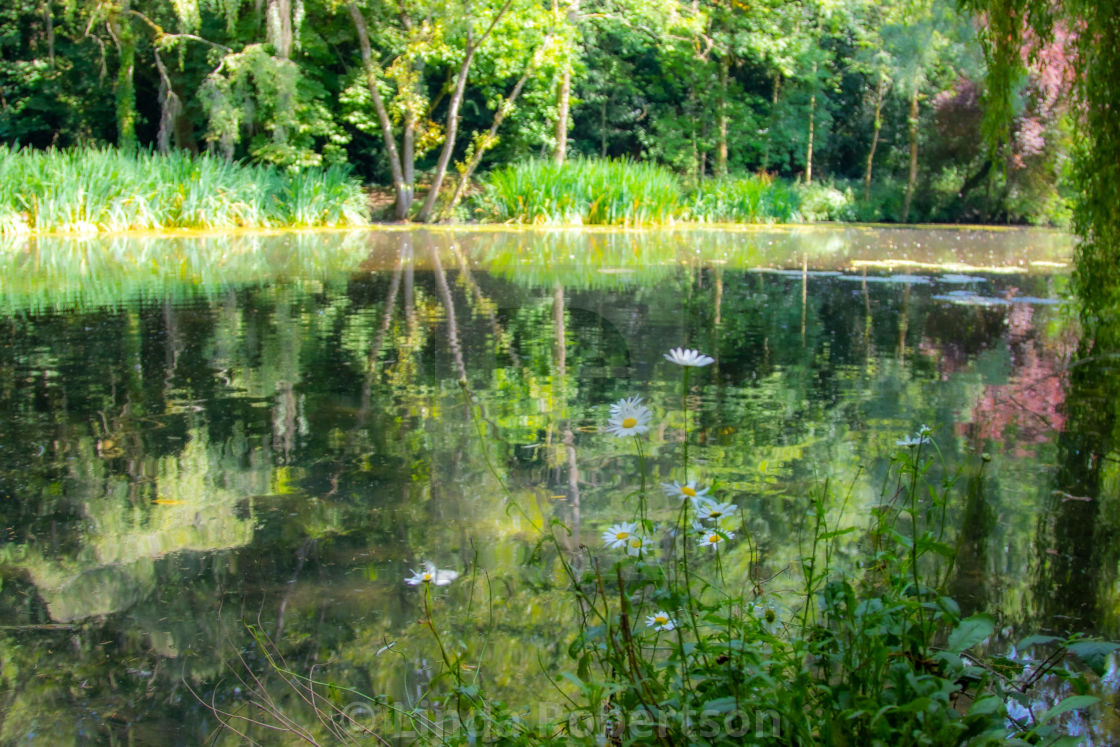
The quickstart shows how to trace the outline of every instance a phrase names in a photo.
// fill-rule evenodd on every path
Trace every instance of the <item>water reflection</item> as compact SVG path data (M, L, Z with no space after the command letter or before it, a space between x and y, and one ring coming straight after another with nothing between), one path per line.
M50 733L61 743L112 738L197 741L218 724L193 691L232 711L245 706L249 671L269 673L262 647L275 646L292 670L410 702L422 697L437 666L416 595L402 580L425 559L462 572L461 580L439 592L436 618L494 690L510 700L550 688L547 672L566 666L569 618L558 569L533 528L558 518L573 552L619 516L640 475L631 449L597 432L610 401L640 393L655 409L648 461L655 477L669 474L680 433L677 380L668 374L661 353L677 344L702 348L718 359L694 386L697 469L745 512L760 550L758 578L781 579L794 562L809 487L828 477L853 489L837 520L863 527L897 440L924 422L932 427L948 463L965 467L957 524L964 529L954 588L965 605L1057 627L1117 634L1110 535L1118 524L1100 495L1111 495L1111 409L1086 356L1066 366L1077 341L1057 307L1067 240L1049 232L782 230L657 232L392 231L64 243L39 240L0 253L0 394L6 407L0 437L0 507L4 520L0 625L7 689L2 741ZM264 679L280 706L301 707L274 671ZM751 563L744 549L732 549L725 562L745 575Z

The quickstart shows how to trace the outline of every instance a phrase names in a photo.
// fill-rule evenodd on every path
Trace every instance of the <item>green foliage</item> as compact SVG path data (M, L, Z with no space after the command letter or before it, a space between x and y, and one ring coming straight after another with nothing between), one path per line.
M767 175L702 180L689 189L683 180L665 168L639 163L594 159L579 159L559 165L549 161L534 161L498 169L487 176L475 211L482 219L531 224L590 225L654 225L680 221L752 223L846 221L857 219L859 206L852 187L821 183L794 185Z
M1009 222L1064 225L1069 219L1065 190L1072 144L1065 100L1047 88L1055 67L1038 59L1020 70L1020 49L993 59L990 93L971 102L1017 119L1000 137L985 139L970 110L943 111L947 97L982 80L980 45L972 25L949 0L928 0L901 8L881 3L764 3L732 8L708 2L628 0L604 7L569 2L552 8L524 0L473 7L416 0L390 5L364 0L352 4L368 26L372 72L386 108L384 125L374 111L350 3L314 1L254 3L243 0L131 0L120 2L15 0L0 10L0 141L42 147L94 143L218 152L228 159L248 159L292 169L348 162L363 179L394 185L408 204L440 155L441 171L482 151L496 168L546 156L556 146L560 78L571 72L568 153L661 165L690 182L763 172L789 183L821 181L863 197L862 178L870 173L870 191L905 184L906 203L899 210L888 197L841 201L830 191L807 191L802 218ZM748 186L709 187L674 219L722 220L753 212ZM579 222L669 222L666 204L623 208L612 195L602 196L602 213ZM588 197L558 196L529 219L494 204L508 219L570 222ZM488 134L502 101L521 80L524 89L493 137ZM469 47L473 54L461 100L451 95ZM1109 152L1078 161L1085 184ZM1088 110L1106 109L1112 93L1106 77ZM460 127L443 154L452 98ZM995 7L1041 14L1036 2L1000 2ZM747 220L781 220L785 208ZM997 67L1010 59L1017 68L1001 78ZM998 167L1008 157L1016 163L1010 171ZM407 203L393 212L407 217Z
M364 193L342 165L289 173L262 166L244 166L207 156L192 156L179 150L166 157L144 152L128 153L106 148L82 148L40 151L4 147L0 149L0 233L150 230L165 228L228 228L245 227L362 225L368 219Z
M799 204L796 190L791 189L784 181L762 175L735 179L727 178L702 181L691 190L688 199L687 214L692 220L718 222L734 222L755 223L788 222L795 220Z
M535 224L597 225L642 225L670 223L680 217L680 186L677 177L664 167L648 164L619 161L582 159L559 164L549 161L537 160L498 169L488 176L479 204L479 211L489 220Z

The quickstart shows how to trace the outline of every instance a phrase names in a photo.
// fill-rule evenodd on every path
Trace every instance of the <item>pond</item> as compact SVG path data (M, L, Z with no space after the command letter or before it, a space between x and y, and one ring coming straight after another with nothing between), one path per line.
M2 742L185 744L227 738L210 706L236 712L266 697L274 711L314 720L284 678L287 670L339 686L410 703L423 696L439 660L423 618L423 596L403 582L426 561L462 574L456 583L433 590L434 615L493 690L512 704L559 698L550 682L569 664L572 617L561 577L538 531L556 520L572 553L606 555L599 534L619 517L641 474L632 444L604 433L610 403L640 395L654 412L645 463L652 480L669 481L683 437L679 371L663 357L673 347L697 348L716 360L694 374L688 400L694 475L742 509L741 542L728 550L727 565L747 582L779 594L799 556L810 491L833 485L834 517L843 526L864 527L902 439L928 425L946 471L979 484L953 508L963 547L950 587L964 609L992 611L1011 641L1019 630L1117 636L1115 503L1102 506L1081 484L1093 433L1085 414L1110 393L1070 386L1076 332L1061 304L1073 241L1064 234L1020 229L789 228L638 231L399 230L348 232L12 239L0 249L0 618ZM1116 736L1107 718L1077 726L1101 744ZM1078 421L1078 448L1061 443L1072 418Z

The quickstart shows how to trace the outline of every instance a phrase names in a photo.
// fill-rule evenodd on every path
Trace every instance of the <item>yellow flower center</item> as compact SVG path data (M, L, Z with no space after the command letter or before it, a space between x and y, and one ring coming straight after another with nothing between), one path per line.
M656 615L654 618L654 622L660 625L665 625L668 621L667 616L663 615Z
M433 579L433 574L429 572L426 572L423 577L423 581L425 582L429 582Z
M715 544L721 541L722 539L721 535L717 534L711 534L708 539L709 543Z
M617 540L626 540L630 536L628 532L624 531L620 531L615 534Z
M630 540L630 546L635 548L639 548L642 546L642 542L641 538L636 537Z
M627 429L635 427L637 424L637 419L633 417L627 417L622 422L622 427Z
M695 489L689 486L681 486L681 492L686 496L694 498L697 494Z

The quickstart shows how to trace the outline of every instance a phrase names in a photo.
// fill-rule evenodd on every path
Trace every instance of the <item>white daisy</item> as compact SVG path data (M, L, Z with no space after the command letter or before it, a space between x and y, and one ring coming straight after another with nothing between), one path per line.
M907 448L912 448L929 442L929 439L922 430L917 436L907 436L906 438L896 441L896 445Z
M626 554L633 556L639 556L644 548L644 538L636 534L632 534L626 542Z
M405 579L405 583L414 586L424 583L434 584L438 586L444 586L448 585L459 577L459 572L447 569L437 569L433 563L429 562L424 562L424 571L416 571L411 569L413 575Z
M754 604L752 608L752 615L757 619L765 630L772 635L778 631L780 623L776 607L768 602Z
M641 397L630 397L611 405L611 414L605 431L619 437L641 434L649 430L650 410L641 404Z
M676 622L666 611L658 611L653 615L647 616L646 621L647 627L651 627L657 631L672 631L676 626Z
M734 538L734 532L718 529L705 531L701 536L700 540L702 546L707 546L714 549L730 539Z
M691 500L695 506L701 501L705 500L709 489L708 487L698 487L695 480L689 480L686 484L682 484L676 481L669 483L662 483L662 487L669 496L683 499L687 498Z
M602 537L605 544L608 548L628 548L629 541L636 536L637 524L630 522L624 522L613 525L602 533Z
M610 411L612 415L617 415L626 410L630 410L642 407L642 396L633 396L624 398L615 403L610 405Z
M708 499L703 499L698 502L696 509L698 517L703 520L711 520L717 522L733 513L737 508L736 504L722 503Z
M709 365L715 361L712 357L702 354L698 350L680 348L676 348L664 355L665 359L678 365L694 367L703 367Z

